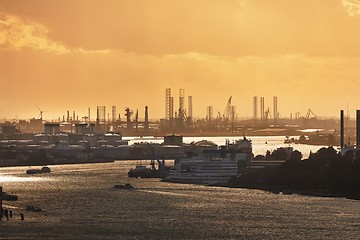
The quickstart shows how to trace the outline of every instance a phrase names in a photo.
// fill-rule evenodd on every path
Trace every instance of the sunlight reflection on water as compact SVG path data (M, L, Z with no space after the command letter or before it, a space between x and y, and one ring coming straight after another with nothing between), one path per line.
M51 181L53 180L49 178L33 177L26 177L8 176L4 176L0 175L0 184L6 182L30 182L47 181Z
M155 178L128 178L127 171L136 165L138 161L118 161L111 163L104 163L51 166L52 174L41 174L37 176L27 176L25 172L28 167L1 168L1 171L12 175L0 174L0 184L5 180L15 182L5 182L3 188L9 193L19 195L19 201L5 202L5 207L13 210L15 218L1 222L0 239L83 239L89 240L106 239L110 240L127 239L268 239L358 239L360 210L358 201L344 199L311 197L294 194L290 195L274 194L262 190L234 188L227 188L163 182ZM135 187L134 191L114 189L113 184L118 183L129 183ZM42 208L41 212L24 211L29 204ZM20 220L18 213L25 213L25 221ZM147 166L151 161L143 161Z

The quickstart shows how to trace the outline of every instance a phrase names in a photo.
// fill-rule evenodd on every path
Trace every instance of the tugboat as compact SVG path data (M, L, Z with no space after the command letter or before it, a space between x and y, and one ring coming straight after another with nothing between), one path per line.
M284 143L287 144L298 143L296 139L292 137L291 139L289 136L286 136L286 140L285 138Z
M26 171L26 174L37 174L46 173L50 173L51 171L52 170L48 167L43 167L40 169L30 169Z
M135 189L131 184L127 183L123 184L118 184L114 185L114 187L112 188L123 189L131 190Z
M38 207L31 205L27 205L26 208L27 211L39 212L43 210L42 209Z
M164 178L168 176L170 171L171 167L169 167L165 166L165 160L159 161L161 160L157 160L158 164L158 168L156 168L154 160L151 160L151 164L150 162L151 167L147 167L143 165L138 165L134 168L131 168L128 172L128 177L135 178Z

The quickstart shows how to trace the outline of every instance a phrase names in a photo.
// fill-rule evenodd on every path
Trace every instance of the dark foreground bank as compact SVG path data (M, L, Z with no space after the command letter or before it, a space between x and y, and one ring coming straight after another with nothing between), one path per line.
M360 151L348 150L343 156L331 147L327 148L322 148L317 152L310 155L308 159L302 160L297 157L291 158L278 167L269 168L265 168L258 171L234 177L230 179L228 186L233 187L251 188L260 189L277 193L281 193L288 194L295 193L320 196L341 197L345 197L355 199L360 199Z

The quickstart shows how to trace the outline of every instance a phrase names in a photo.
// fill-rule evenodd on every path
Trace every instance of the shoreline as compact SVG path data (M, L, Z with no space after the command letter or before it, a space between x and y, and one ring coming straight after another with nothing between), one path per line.
M213 187L232 188L250 189L255 190L259 190L273 194L288 195L296 194L297 195L313 197L340 198L352 200L360 200L360 193L342 193L330 192L326 190L301 190L289 189L281 187L270 187L248 186L238 186L232 185L228 183L206 184L202 182L193 181L189 180L168 180L167 178L159 180L163 182L176 183L185 184L200 185Z
M218 184L213 186L232 188L253 189L260 190L266 192L273 193L271 194L291 195L293 194L305 196L320 197L337 198L341 198L355 200L360 200L360 193L347 193L331 192L327 190L299 190L286 188L279 186L268 186L264 187L256 186L238 186L227 183L225 184Z

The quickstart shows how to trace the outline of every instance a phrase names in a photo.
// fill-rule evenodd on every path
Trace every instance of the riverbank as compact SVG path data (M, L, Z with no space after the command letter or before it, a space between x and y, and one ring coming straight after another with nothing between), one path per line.
M147 137L162 138L167 135L175 134L176 135L180 135L184 137L226 137L247 136L251 137L252 136L302 136L300 135L304 134L297 130L281 129L266 128L256 131L249 130L230 132L226 132L228 131L222 132L187 132L174 132L168 133L168 132L148 134L142 135L142 137ZM122 137L140 137L137 135L124 133Z
M324 148L319 149L316 153L311 154L307 159L301 160L297 154L291 155L290 158L279 166L273 167L268 167L253 171L237 176L233 177L229 180L228 187L234 187L258 189L275 193L291 194L293 193L314 196L339 197L341 198L360 199L360 156L358 152L350 151L343 155L337 152L333 147Z
M279 186L253 186L245 185L239 186L241 185L223 184L218 184L220 185L215 185L221 187L238 188L249 189L260 190L274 194L287 195L291 195L293 194L305 196L320 197L335 198L339 198L355 200L360 200L360 192L354 193L348 193L328 192L330 191L323 189L325 190L316 189L318 190L304 190L290 189Z

